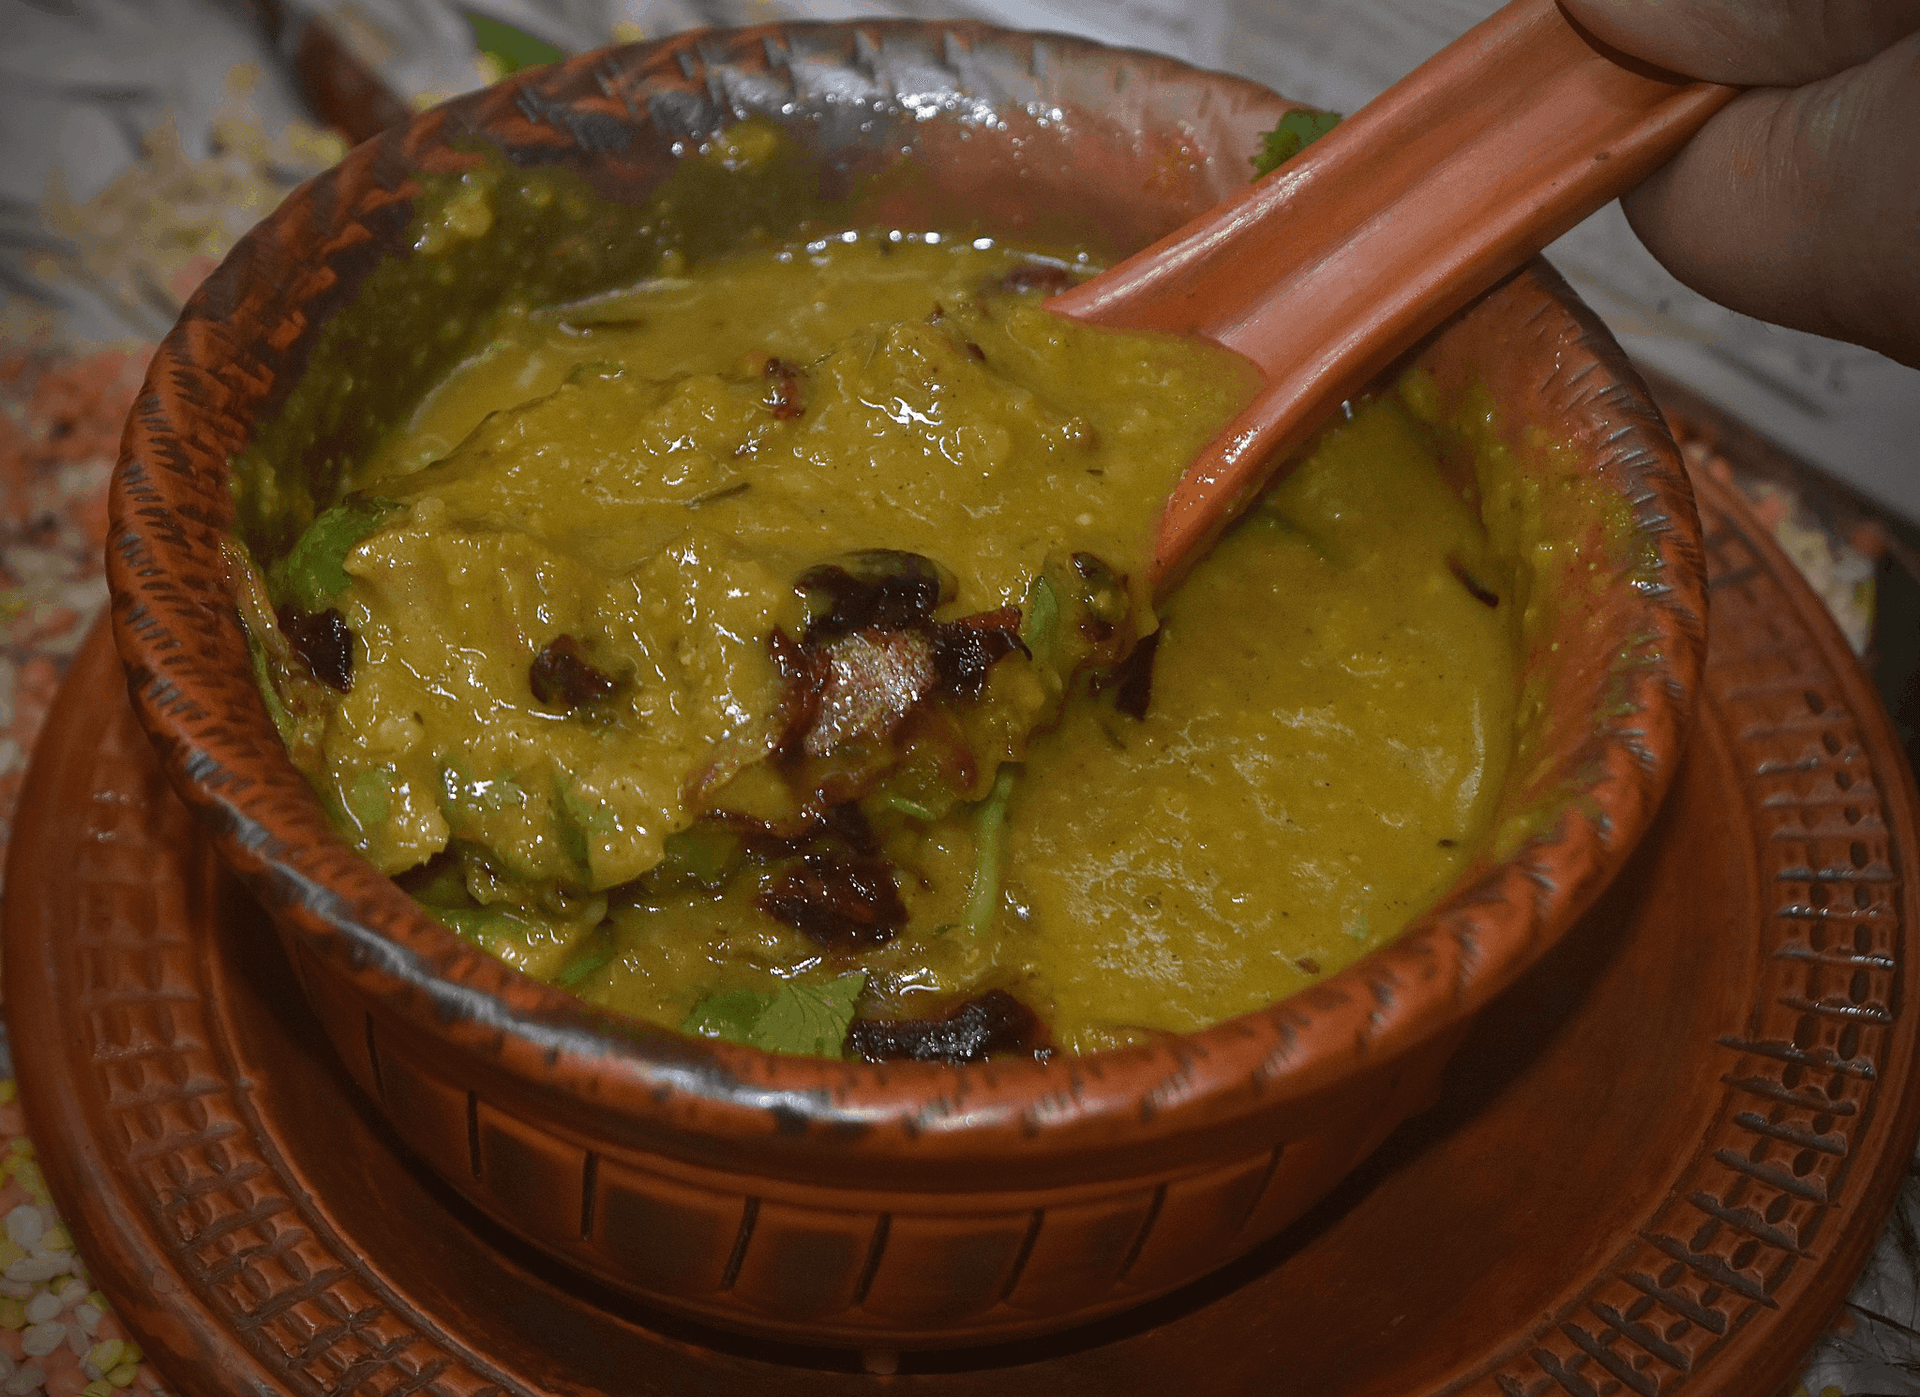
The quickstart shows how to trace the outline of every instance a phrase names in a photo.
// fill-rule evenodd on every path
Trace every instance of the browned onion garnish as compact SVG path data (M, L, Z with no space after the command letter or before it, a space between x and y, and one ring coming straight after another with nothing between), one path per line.
M819 643L862 630L901 630L929 617L950 592L951 584L931 560L910 552L875 549L848 556L843 563L822 564L803 573L795 586L809 598L811 615L804 635L807 643Z
M870 549L805 571L795 585L808 602L808 621L798 641L776 627L769 640L772 656L783 681L782 719L773 750L781 756L828 757L849 742L882 742L927 699L978 699L992 665L1024 645L1019 637L1020 610L1011 606L942 623L932 618L937 607L952 597L953 581L936 563L916 553Z
M769 636L769 652L781 680L779 726L772 747L774 755L787 756L797 752L805 736L815 725L830 670L825 653L794 639L776 624Z
M1078 551L1071 555L1071 562L1078 575L1089 585L1089 596L1107 595L1125 597L1125 579L1100 557L1090 552ZM1097 607L1090 606L1080 624L1088 639L1099 646L1115 634L1117 626L1113 618L1103 615Z
M1475 600L1490 608L1497 608L1500 600L1499 595L1476 578L1458 557L1450 555L1447 560L1450 571Z
M805 410L800 400L800 372L779 358L769 357L763 370L770 383L768 402L772 415L776 420L787 421L801 417Z
M1136 720L1144 720L1150 706L1153 666L1161 633L1157 631L1140 640L1100 686L1113 688L1115 709Z
M618 681L594 667L586 658L578 640L564 633L557 636L539 651L529 667L529 684L535 698L541 703L574 708L612 695L619 689Z
M994 989L963 1003L943 1019L917 1020L855 1020L850 1027L848 1045L852 1052L870 1062L901 1060L931 1061L957 1064L982 1061L997 1053L1043 1053L1047 1046L1045 1030L1032 1010L1004 989Z
M333 608L311 614L289 603L279 608L276 615L279 626L294 651L306 665L316 680L342 693L351 690L353 662L353 636L341 613Z
M894 938L908 917L888 863L879 857L830 849L817 849L807 853L756 897L757 905L770 916L830 951L853 951L882 945Z
M1017 608L1008 607L993 612L979 613L948 622L931 625L933 666L938 679L934 691L936 697L979 698L992 665L1016 650L1026 653L1026 647L1019 637L1021 614Z

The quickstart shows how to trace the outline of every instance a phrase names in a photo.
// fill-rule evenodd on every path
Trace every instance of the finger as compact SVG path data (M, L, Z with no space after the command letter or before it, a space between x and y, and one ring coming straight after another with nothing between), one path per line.
M1718 302L1761 319L1863 344L1920 368L1920 34L1914 34L1866 63L1829 79L1794 89L1757 89L1741 95L1712 120L1675 160L1623 201L1629 219L1644 243L1680 280Z
M1869 60L1920 27L1920 0L1651 0L1559 0L1567 13L1602 41L1636 57L1690 77L1735 85L1793 86L1831 76Z

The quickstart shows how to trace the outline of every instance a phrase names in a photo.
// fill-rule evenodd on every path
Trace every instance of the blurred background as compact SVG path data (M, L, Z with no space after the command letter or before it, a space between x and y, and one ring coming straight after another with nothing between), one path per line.
M234 181L238 162L269 183L302 175L319 159L295 123L313 121L291 69L310 15L405 102L418 105L471 88L519 61L710 25L897 15L976 18L1015 27L1061 30L1156 51L1254 78L1301 102L1348 113L1494 8L1491 0L811 0L0 0L0 280L11 300L4 326L15 338L50 294L87 305L74 331L104 339L117 332L154 336L171 321L173 267L113 268L102 238L160 237L162 229L76 226L75 218L143 159L178 179L196 162L217 161L209 180ZM1548 254L1638 359L1695 389L1788 449L1833 473L1909 521L1920 521L1920 374L1857 347L1768 326L1719 308L1676 283L1639 246L1615 207L1566 235ZM127 270L91 294L73 295L75 278L52 265L77 249L93 275ZM238 229L220 229L167 231L179 252L213 252ZM235 153L235 125L273 147Z

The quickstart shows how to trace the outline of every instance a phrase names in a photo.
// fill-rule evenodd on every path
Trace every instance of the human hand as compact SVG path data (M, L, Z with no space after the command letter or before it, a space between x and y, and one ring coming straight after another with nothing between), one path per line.
M1673 161L1622 200L1630 222L1646 246L1679 280L1726 306L1768 321L1868 346L1913 367L1920 362L1920 0L1560 0L1565 12L1595 37L1631 56L1687 76L1750 88L1713 117Z

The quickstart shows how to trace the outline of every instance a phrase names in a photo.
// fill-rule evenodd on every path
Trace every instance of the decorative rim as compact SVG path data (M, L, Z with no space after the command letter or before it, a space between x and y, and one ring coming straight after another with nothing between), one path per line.
M278 921L351 977L370 1001L456 1048L509 1090L568 1097L598 1125L680 1155L795 1172L824 1131L870 1183L1021 1154L1024 1168L1126 1173L1189 1152L1196 1135L1239 1136L1285 1109L1317 1117L1349 1074L1389 1063L1461 1021L1534 961L1616 872L1665 793L1701 669L1705 594L1690 492L1670 438L1625 357L1560 281L1538 262L1498 291L1567 321L1555 340L1569 409L1617 417L1594 469L1625 486L1636 530L1658 559L1635 634L1613 638L1620 703L1555 772L1561 796L1542 832L1498 866L1471 876L1394 941L1301 995L1202 1031L1082 1059L953 1067L786 1058L637 1025L519 975L438 925L334 834L253 691L243 635L219 579L216 547L232 516L225 464L249 444L247 416L295 373L309 334L369 266L370 227L404 227L417 172L452 168L454 140L511 140L516 159L587 159L643 134L704 131L733 110L763 106L822 65L866 84L845 100L872 103L957 99L1033 105L1090 124L1104 119L1080 109L1090 71L1126 93L1106 119L1137 123L1142 105L1169 94L1217 125L1268 127L1291 105L1250 82L1076 39L904 22L767 26L590 54L442 106L359 147L248 235L190 302L155 356L113 479L108 564L113 626L137 712L181 793ZM225 326L250 315L277 329L264 345L239 342Z

